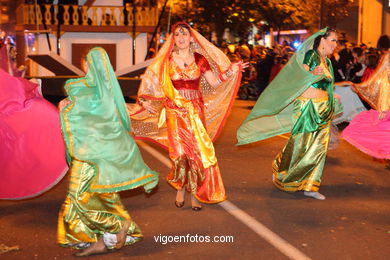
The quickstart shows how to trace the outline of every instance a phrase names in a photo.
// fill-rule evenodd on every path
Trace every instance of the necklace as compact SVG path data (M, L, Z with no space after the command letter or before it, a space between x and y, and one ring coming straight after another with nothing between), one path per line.
M320 56L320 62L322 63L324 67L328 68L328 66L327 61L325 56L321 55Z
M327 68L328 67L327 64L328 66L326 59L326 55L325 55L321 52L323 51L317 50L317 52L320 57L320 61L323 65L323 66Z
M187 68L188 66L187 62L186 61L188 58L188 56L187 56L184 58L180 56L179 55L180 58L183 62L184 67Z
M320 66L323 66L324 70L324 73L326 77L332 78L330 71L330 69L328 63L326 59L326 56L320 55Z
M183 62L184 68L187 68L188 67L188 63L185 61L191 56L189 55L185 55L187 56L183 57L178 54L175 55Z

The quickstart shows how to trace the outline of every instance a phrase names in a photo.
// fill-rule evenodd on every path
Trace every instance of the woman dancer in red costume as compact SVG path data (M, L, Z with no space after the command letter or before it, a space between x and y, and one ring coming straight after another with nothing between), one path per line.
M192 194L192 209L196 211L201 210L201 203L217 203L227 199L212 141L219 133L227 117L238 89L241 77L241 70L248 65L241 62L231 64L227 56L215 46L184 22L179 22L173 26L172 33L154 59L153 63L148 67L144 76L138 93L139 103L143 108L132 115L135 136L152 139L169 148L169 155L173 166L167 176L167 180L177 191L175 205L179 208L184 207L185 190Z

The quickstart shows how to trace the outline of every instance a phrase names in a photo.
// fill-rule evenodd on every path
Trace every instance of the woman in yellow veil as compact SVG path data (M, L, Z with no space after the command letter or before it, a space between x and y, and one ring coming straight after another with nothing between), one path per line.
M241 69L248 66L240 62L232 64L226 55L187 24L182 21L173 26L172 33L144 74L138 94L138 102L143 108L132 113L132 121L134 132L137 138L146 138L169 148L169 156L172 162L172 167L167 176L167 180L177 191L175 205L180 208L184 206L184 198L186 190L192 194L192 209L196 211L202 209L199 201L205 203L217 203L227 199L212 141L217 137L229 113L238 89L241 77Z

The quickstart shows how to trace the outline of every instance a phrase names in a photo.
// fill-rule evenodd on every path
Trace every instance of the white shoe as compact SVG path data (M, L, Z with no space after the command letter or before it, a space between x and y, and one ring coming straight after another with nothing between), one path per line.
M326 198L325 196L318 192L314 192L304 191L304 195L310 197L320 200L325 200Z

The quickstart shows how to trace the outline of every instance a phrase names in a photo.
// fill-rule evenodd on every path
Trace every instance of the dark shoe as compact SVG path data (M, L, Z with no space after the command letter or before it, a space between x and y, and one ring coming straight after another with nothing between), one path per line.
M198 211L202 210L202 207L200 206L192 206L192 210L194 211Z
M175 206L178 208L182 208L184 205L185 197L185 193L186 191L184 187L183 186L181 190L177 190L175 202Z
M184 205L184 201L181 202L175 201L175 206L178 208L182 208Z
M203 208L202 207L200 203L192 193L191 197L192 205L192 210L195 211L199 211Z

